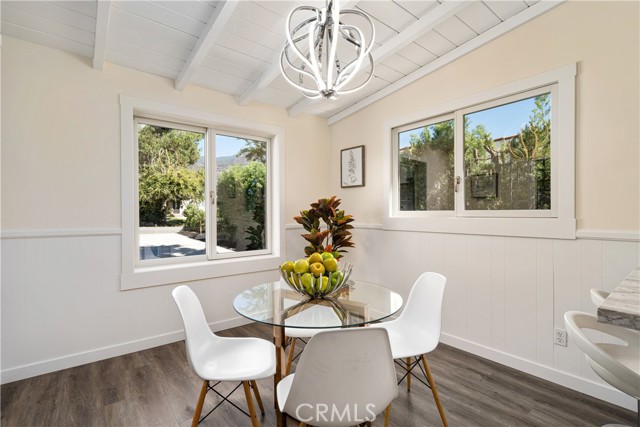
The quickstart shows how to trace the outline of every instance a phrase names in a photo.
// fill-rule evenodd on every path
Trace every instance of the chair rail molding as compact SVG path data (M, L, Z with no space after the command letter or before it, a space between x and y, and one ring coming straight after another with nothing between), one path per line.
M107 227L105 228L57 228L35 229L14 229L2 230L0 235L1 239L19 239L42 238L55 238L78 237L90 237L113 236L121 236L121 229L115 227L111 228Z
M603 240L618 241L640 242L640 231L629 230L587 229L578 229L576 232L576 238L581 239Z

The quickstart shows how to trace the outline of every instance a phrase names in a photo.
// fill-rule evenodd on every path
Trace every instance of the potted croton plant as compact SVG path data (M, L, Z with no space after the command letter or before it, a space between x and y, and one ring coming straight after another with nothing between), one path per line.
M344 211L337 209L341 202L335 195L330 198L322 198L315 202L310 204L311 208L300 212L300 216L293 217L295 221L303 226L308 233L301 235L310 244L304 249L307 256L317 253L331 252L336 259L341 258L346 251L345 248L355 247L350 230L354 228L351 224L355 219L350 215L346 215Z

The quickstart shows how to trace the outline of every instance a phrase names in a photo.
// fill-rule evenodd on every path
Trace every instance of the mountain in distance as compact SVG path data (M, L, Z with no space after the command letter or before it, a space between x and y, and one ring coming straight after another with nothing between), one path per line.
M237 164L244 165L248 163L244 156L238 157L234 155L228 156L221 156L216 158L217 168L218 173L226 169L232 165ZM197 161L197 162L190 166L191 169L201 169L205 167L205 159L202 155Z

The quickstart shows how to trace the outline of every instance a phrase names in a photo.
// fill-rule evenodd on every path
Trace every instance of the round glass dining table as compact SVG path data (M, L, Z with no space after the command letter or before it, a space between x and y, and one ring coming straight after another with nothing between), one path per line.
M276 372L274 376L274 403L276 386L283 376L286 364L285 345L285 328L297 328L320 329L356 327L362 326L388 318L399 311L403 303L402 297L397 293L381 285L362 281L354 281L331 296L320 298L310 298L302 295L281 280L276 282L265 283L246 290L234 298L233 305L237 313L250 320L273 326L274 342L276 349ZM286 420L279 411L276 403L277 426L286 425Z
M403 300L399 294L381 285L360 281L354 281L333 295L322 298L310 298L302 295L281 280L277 282L265 283L246 290L234 298L233 307L240 315L257 322L280 327L304 328L319 329L328 328L361 326L384 319L394 314L401 308Z

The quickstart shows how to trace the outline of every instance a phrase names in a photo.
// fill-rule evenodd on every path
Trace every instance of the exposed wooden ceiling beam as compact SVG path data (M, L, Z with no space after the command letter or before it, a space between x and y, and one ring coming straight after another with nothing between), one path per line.
M213 12L190 54L175 82L175 88L182 91L191 80L197 68L202 62L234 11L239 2L231 0L216 2L216 7Z
M455 0L447 0L433 9L373 51L372 54L374 63L380 63L387 59L398 51L448 19L470 4L469 3ZM315 100L304 98L288 109L289 115L293 116L302 113L312 106ZM358 72L362 72L362 68Z
M280 74L280 52L272 58L269 65L258 78L249 86L248 86L238 98L238 103L242 105L248 104L262 90L269 86ZM341 9L352 9L357 4L358 0L349 0L340 3ZM285 31L285 27L283 26L282 30Z
M515 29L561 4L568 0L558 0L554 1L541 1L536 3L525 10L490 29L453 50L395 82L381 90L365 98L342 111L332 116L328 120L328 124L331 125L393 93L423 77L441 68L459 58L505 34Z
M111 1L106 0L97 2L97 7L96 26L94 43L93 66L94 69L103 70L106 54L106 49L110 14L111 10Z

